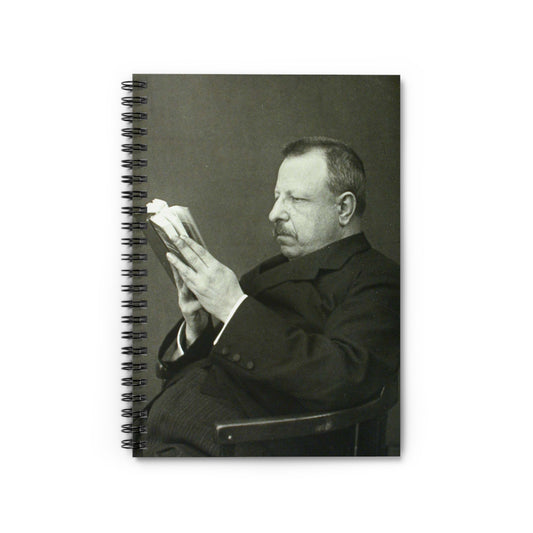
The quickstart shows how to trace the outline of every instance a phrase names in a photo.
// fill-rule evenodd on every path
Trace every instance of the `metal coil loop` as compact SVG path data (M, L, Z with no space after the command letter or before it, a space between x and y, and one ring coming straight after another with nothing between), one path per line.
M129 138L132 138L136 136L143 136L147 135L147 130L146 128L136 127L133 127L129 128L123 128L122 131L122 136Z
M139 191L135 190L137 191L122 191L121 196L123 199L127 199L129 200L145 198L147 197L147 192L143 191Z
M139 245L143 245L147 244L147 239L145 238L122 238L121 241L123 245L128 246Z
M146 339L147 337L147 333L145 332L139 332L125 331L121 333L121 337L122 339L135 340ZM124 316L123 319L125 318Z
M130 361L128 362L123 362L122 365L122 370L129 371L142 371L147 370L148 366L147 363L134 363Z
M147 354L147 347L135 348L131 346L125 346L127 347L122 347L122 355L135 356L146 356Z
M124 300L121 302L121 306L125 308L137 309L138 308L146 308L147 306L147 301L145 300Z
M135 120L146 120L148 117L147 113L141 112L126 112L121 114L122 120L126 122L132 122Z
M136 230L145 230L147 227L147 223L143 222L125 222L127 223L122 223L121 226L123 230L131 231Z
M136 80L129 80L121 82L121 86L122 90L128 91L132 91L135 88L146 88L147 86L147 82Z
M146 441L137 441L133 439L124 439L126 440L122 440L122 442L121 447L125 449L137 450L141 450L146 449L147 443Z
M147 418L147 410L138 410L136 411L132 409L134 408L126 408L122 409L122 417L129 418L137 418L142 419Z
M144 402L146 401L146 395L144 394L135 394L131 392L127 392L129 393L123 393L122 396L122 401L127 402L135 403Z
M144 378L142 378L138 379L130 377L125 377L127 378L122 378L122 386L139 387L144 387L148 381Z
M147 151L147 148L148 149L146 144L138 143L129 143L125 144L122 144L120 149L124 152L128 153L132 153L142 151Z
M147 167L148 163L147 160L143 159L131 159L127 160L122 160L121 162L121 166L128 169L141 168Z
M123 176L122 177L122 183L128 184L141 183L146 183L147 181L147 176L141 175L125 175Z
M129 424L123 424L122 427L122 432L125 433L138 434L142 434L146 433L146 426L140 425L142 426L137 426L131 423L127 423Z
M145 269L123 269L122 272L122 276L127 277L146 277L147 275L147 270Z
M136 293L137 292L146 292L147 290L147 285L131 284L127 284L129 285L122 285L122 292Z
M146 104L148 101L147 97L141 96L129 96L125 97L122 97L121 101L122 105L129 107L133 107L133 105L142 104Z
M140 261L147 261L148 257L147 258L147 254L131 253L126 253L121 256L122 260L129 262Z
M123 213L121 214L132 215L138 215L145 214L146 212L146 207L138 207L128 206L126 207L122 207L121 212Z

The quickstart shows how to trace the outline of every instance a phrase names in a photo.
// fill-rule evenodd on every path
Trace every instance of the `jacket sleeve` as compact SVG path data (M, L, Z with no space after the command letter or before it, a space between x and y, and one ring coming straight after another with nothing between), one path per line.
M259 384L263 384L294 397L307 409L326 410L343 408L355 405L379 392L384 383L396 375L399 365L399 284L392 280L368 280L365 284L354 283L342 303L335 308L328 317L322 333L309 333L289 323L253 297L248 297L238 309L214 348L213 354L224 368L252 390Z
M179 371L187 365L193 362L207 357L212 348L213 341L216 335L216 328L214 328L211 319L202 333L188 349L175 361L170 360L172 355L177 349L177 334L183 322L183 318L175 325L165 338L159 350L156 372L157 376L163 380L162 388L166 388L178 374Z

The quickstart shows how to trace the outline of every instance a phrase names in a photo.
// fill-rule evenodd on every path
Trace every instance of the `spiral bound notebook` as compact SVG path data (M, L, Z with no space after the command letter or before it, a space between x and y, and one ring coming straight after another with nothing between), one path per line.
M137 75L123 84L123 217L124 333L122 394L125 438L121 444L138 457L399 455L400 279L400 76L210 75Z

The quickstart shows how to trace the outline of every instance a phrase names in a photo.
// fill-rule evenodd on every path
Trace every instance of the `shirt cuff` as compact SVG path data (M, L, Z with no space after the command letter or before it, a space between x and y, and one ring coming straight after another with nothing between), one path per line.
M217 344L218 341L222 335L226 327L242 302L247 298L247 294L243 294L237 301L231 310L230 313L223 326L213 343L213 346ZM178 334L178 339L179 337L179 332ZM179 347L179 343L178 341L178 345Z
M184 355L185 351L185 350L182 345L182 340L185 345L184 333L185 335L185 328L186 324L187 323L183 322L180 327L177 334L176 340L177 344L177 348L175 353L174 355L176 359Z

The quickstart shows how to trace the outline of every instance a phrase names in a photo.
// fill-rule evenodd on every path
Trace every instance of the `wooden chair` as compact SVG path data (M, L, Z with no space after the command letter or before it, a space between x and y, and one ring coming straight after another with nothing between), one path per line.
M379 456L388 455L385 437L387 421L387 412L398 402L398 386L396 382L384 386L378 396L364 404L352 408L325 413L305 415L236 420L215 424L216 441L220 446L222 456L260 455L253 452L253 443L260 443L267 451L264 455L297 456L311 455L318 456L344 456L348 455L365 456Z

